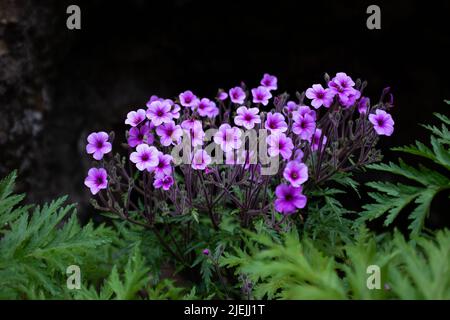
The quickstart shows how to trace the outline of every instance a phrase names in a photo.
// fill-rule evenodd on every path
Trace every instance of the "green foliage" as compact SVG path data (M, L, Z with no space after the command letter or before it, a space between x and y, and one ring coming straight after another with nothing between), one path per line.
M227 253L221 260L221 266L235 269L236 274L246 274L254 284L254 298L299 299L450 299L450 234L448 230L437 232L435 239L430 240L422 238L408 243L400 233L396 232L393 237L385 236L379 239L362 228L355 243L343 245L340 251L344 252L344 258L326 254L316 247L309 237L299 238L295 230L284 235L281 243L274 242L272 238L266 234L249 233L247 251L236 247L233 254ZM381 288L369 290L367 286L368 275L367 267L371 265L379 266L381 273Z
M423 126L431 132L430 142L431 148L418 141L413 145L393 149L397 151L417 156L432 161L441 168L435 169L431 169L421 164L415 167L407 164L400 158L399 163L377 164L369 165L368 167L375 170L382 171L410 180L414 184L409 184L389 182L372 182L366 184L377 191L368 193L376 202L363 206L364 210L361 215L358 221L360 222L373 220L382 216L386 215L384 222L385 226L391 225L394 220L406 207L410 206L414 207L409 216L411 222L409 226L412 235L418 235L424 226L424 222L430 210L431 203L437 194L450 189L450 134L448 127L450 124L450 119L441 114L435 114L438 119L442 122L441 127L427 125Z
M147 298L154 299L183 298L185 294L184 290L175 286L170 280L159 281L158 276L150 276L150 270L161 269L158 263L162 258L161 249L154 245L154 239L148 237L135 227L125 228L123 222L115 225L116 230L103 226L94 227L92 222L82 226L78 223L74 204L64 206L65 196L41 207L35 205L19 206L25 196L13 194L16 173L14 172L0 182L0 299L70 299L74 298L93 299L126 299ZM80 267L83 284L81 290L68 290L66 270L72 264ZM153 245L152 253L147 255L145 260L142 254L151 251L147 247L141 250L142 244ZM153 263L149 263L147 259L154 259Z

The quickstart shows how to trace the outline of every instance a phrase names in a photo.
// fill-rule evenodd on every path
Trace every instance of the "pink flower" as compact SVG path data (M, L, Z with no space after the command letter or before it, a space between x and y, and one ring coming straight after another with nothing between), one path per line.
M219 127L219 131L214 135L214 142L219 145L224 152L228 152L234 149L238 149L242 146L241 135L241 131L236 127L232 127L228 124L223 124Z
M205 132L203 131L202 124L199 120L191 119L189 119L182 122L181 126L185 131L188 135L190 137L192 146L194 146L203 145L204 141Z
M295 134L299 135L302 140L309 140L312 136L314 133L316 126L314 118L308 113L306 113L302 116L299 111L297 111L293 113L293 118L294 122L292 125L292 130Z
M256 108L248 108L244 106L242 106L237 109L237 116L234 118L234 122L236 125L245 127L246 129L250 129L254 128L255 124L260 123L261 123L261 120L258 114L260 109Z
M215 103L207 98L202 98L198 103L197 107L197 111L200 116L205 117L213 118L218 115L219 111Z
M339 101L343 107L349 107L355 104L356 100L360 98L361 94L358 90L351 88L347 93L344 98L339 97Z
M262 80L261 80L260 84L265 87L269 90L276 90L277 88L277 77L273 76L269 74L265 73Z
M273 113L269 112L268 114L267 112L267 117L265 123L265 129L269 130L272 134L281 133L287 131L288 127L284 117L282 114L278 113Z
M238 104L244 104L244 101L246 97L246 95L244 91L241 87L235 87L229 90L229 96L232 102Z
M174 181L172 177L173 176L167 175L166 176L162 176L155 178L153 185L156 189L161 188L166 191L169 190L172 185L173 185Z
M305 182L308 180L308 170L307 166L303 163L296 161L290 161L286 166L283 172L283 176L286 180L290 182L293 187L299 187Z
M90 190L93 195L97 194L101 189L106 189L107 187L108 182L107 177L107 171L103 168L92 168L88 171L88 175L85 180L84 183Z
M136 127L132 127L129 131L128 141L128 145L133 148L140 144L144 143L145 142L148 144L153 144L154 140L154 136L150 133L150 129L148 125L143 125L140 129Z
M88 143L86 147L86 152L89 154L93 154L93 158L96 160L101 160L105 154L109 153L112 150L112 146L110 142L108 142L109 137L107 133L105 132L95 132L90 134L87 138Z
M158 164L158 157L159 151L153 146L149 146L146 144L141 144L137 146L136 151L130 154L130 160L135 163L138 170L142 171L150 169Z
M132 111L127 114L127 119L125 120L125 124L128 124L132 126L132 127L136 127L138 125L145 119L146 119L146 114L145 110L141 109L136 110L138 111Z
M211 158L206 151L202 150L197 150L194 155L191 166L192 166L193 169L198 170L205 170L205 169L211 162Z
M172 173L171 161L173 160L172 156L159 152L158 155L158 161L157 165L147 170L150 172L154 172L156 178L157 177L161 177L169 175Z
M310 88L306 90L306 97L310 99L312 99L311 104L313 107L317 109L323 105L324 107L329 108L333 100L335 93L329 89L324 89L321 84L315 84Z
M228 98L228 94L225 92L221 90L218 92L217 99L223 101L227 99Z
M178 144L181 142L181 138L183 134L182 128L178 125L175 125L175 124L176 123L173 121L166 123L156 128L156 132L159 137L160 137L160 141L163 146L169 146L173 144Z
M272 98L272 94L270 92L267 88L263 86L260 86L251 90L253 98L253 102L256 103L260 103L264 105L265 107L268 103L270 98Z
M320 142L322 134L322 130L320 129L316 129L312 137L308 140L311 145L312 152L313 151L315 151L319 149ZM327 141L327 137L325 136L323 136L321 148L323 149L324 148Z
M167 123L171 121L172 121L171 106L169 102L167 101L155 101L150 104L148 111L147 109L147 118L151 121L154 126L158 126L162 124L163 123Z
M291 138L287 137L284 133L279 133L277 134L273 134L269 136L268 136L266 140L269 146L268 151L269 155L272 157L278 156L280 154L285 160L290 159L292 155L292 151L294 147Z
M294 160L301 162L304 156L304 154L302 150L300 149L299 149L295 151L294 156Z
M163 101L163 99L158 97L159 96L153 95L152 95L146 104L147 107L150 107L150 104L155 101Z
M172 117L172 119L178 119L180 116L180 111L181 109L179 105L174 103L173 103L171 108L170 113Z
M295 187L285 184L281 184L276 187L275 193L277 198L274 203L275 209L277 211L284 214L292 214L298 209L304 208L306 206L307 198L302 193L302 187Z
M316 118L316 111L312 110L307 106L299 106L298 110L297 110L300 115L303 116L306 114L310 115L314 120L315 122Z
M394 121L392 118L392 116L383 110L377 109L375 114L370 114L369 116L369 120L373 125L375 130L378 135L384 135L388 136L392 135L392 134L394 130Z
M360 114L366 114L368 110L370 103L370 99L366 97L362 97L358 103L358 110Z
M359 91L353 88L355 84L353 80L348 76L344 73L341 72L336 74L336 75L328 84L331 92L338 95L340 103L344 106L350 106L352 102L354 102L360 95Z
M195 107L197 105L198 101L197 97L189 90L187 90L179 95L180 102L182 106L191 108L191 109Z
M298 104L297 104L293 101L288 101L286 106L284 107L285 113L291 113L298 110L299 106Z

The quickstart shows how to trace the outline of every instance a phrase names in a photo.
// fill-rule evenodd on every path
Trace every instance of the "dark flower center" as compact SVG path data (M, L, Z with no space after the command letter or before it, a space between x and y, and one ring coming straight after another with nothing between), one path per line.
M285 196L285 200L290 201L293 199L293 195L289 193L290 194L286 194Z
M376 120L378 121L377 122L379 127L383 127L385 123L384 119L380 118Z
M143 134L138 134L137 138L139 139L137 140L143 140L144 136Z
M100 149L101 148L103 147L103 141L97 141L96 143L96 147Z
M100 176L99 175L96 179L96 183L99 185L103 184L103 178Z
M246 114L244 117L244 120L249 121L253 120L252 119L252 116L250 114Z
M141 160L144 161L144 162L149 160L149 155L146 153L145 153L141 156Z
M307 125L306 122L302 121L300 125L301 128L304 129L308 126Z
M298 178L298 173L296 172L292 172L291 174L291 178L296 179Z
M162 117L160 116L164 116L162 115L164 114L162 110L158 110L157 112L157 116Z
M317 94L316 92L316 97L320 99L322 99L324 97L324 93L322 92L318 92Z

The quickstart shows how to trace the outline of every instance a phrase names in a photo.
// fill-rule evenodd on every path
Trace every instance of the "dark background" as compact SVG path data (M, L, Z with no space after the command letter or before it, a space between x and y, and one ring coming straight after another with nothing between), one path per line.
M28 200L40 202L65 194L70 194L70 200L80 202L84 211L92 211L86 205L89 194L82 181L91 162L84 152L86 135L93 131L124 130L123 122L127 112L143 106L151 95L171 97L189 88L199 95L213 97L219 87L228 88L244 81L250 86L256 86L265 71L277 75L281 89L293 94L296 90L304 91L314 83L322 82L324 73L334 74L343 71L355 78L366 79L369 84L366 92L375 102L384 87L391 86L395 99L395 132L392 137L382 139L381 145L387 160L396 158L389 147L410 143L416 138L424 140L429 135L417 124L431 122L435 111L445 112L444 99L450 99L448 76L450 1L355 1L271 1L197 1L193 0L161 1L134 0L117 2L96 0L84 1L36 1L0 0L0 176L18 168L21 174L19 189L29 193ZM82 14L82 30L72 32L66 28L66 9L69 4L79 4ZM368 30L366 26L366 9L371 3L381 6L382 30Z

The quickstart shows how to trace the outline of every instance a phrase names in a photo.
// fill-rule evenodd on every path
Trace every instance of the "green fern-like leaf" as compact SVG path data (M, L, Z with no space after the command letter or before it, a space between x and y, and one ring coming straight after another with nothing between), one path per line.
M441 166L445 173L431 169L421 164L417 166L412 166L407 164L400 158L397 164L391 162L387 164L373 164L368 166L368 168L385 172L405 178L413 182L411 185L399 183L385 182L371 182L366 184L377 191L368 194L376 202L363 206L364 211L360 215L359 222L369 221L380 217L386 215L384 222L385 226L390 225L395 219L406 207L411 206L413 207L412 211L409 216L411 222L409 226L412 235L418 235L422 229L429 213L431 204L436 195L441 192L450 189L450 150L448 146L450 143L450 134L447 126L450 125L450 120L446 116L439 114L435 114L442 122L441 128L434 126L425 126L432 134L430 140L431 148L418 141L413 145L396 148L394 150L414 155L433 162Z

